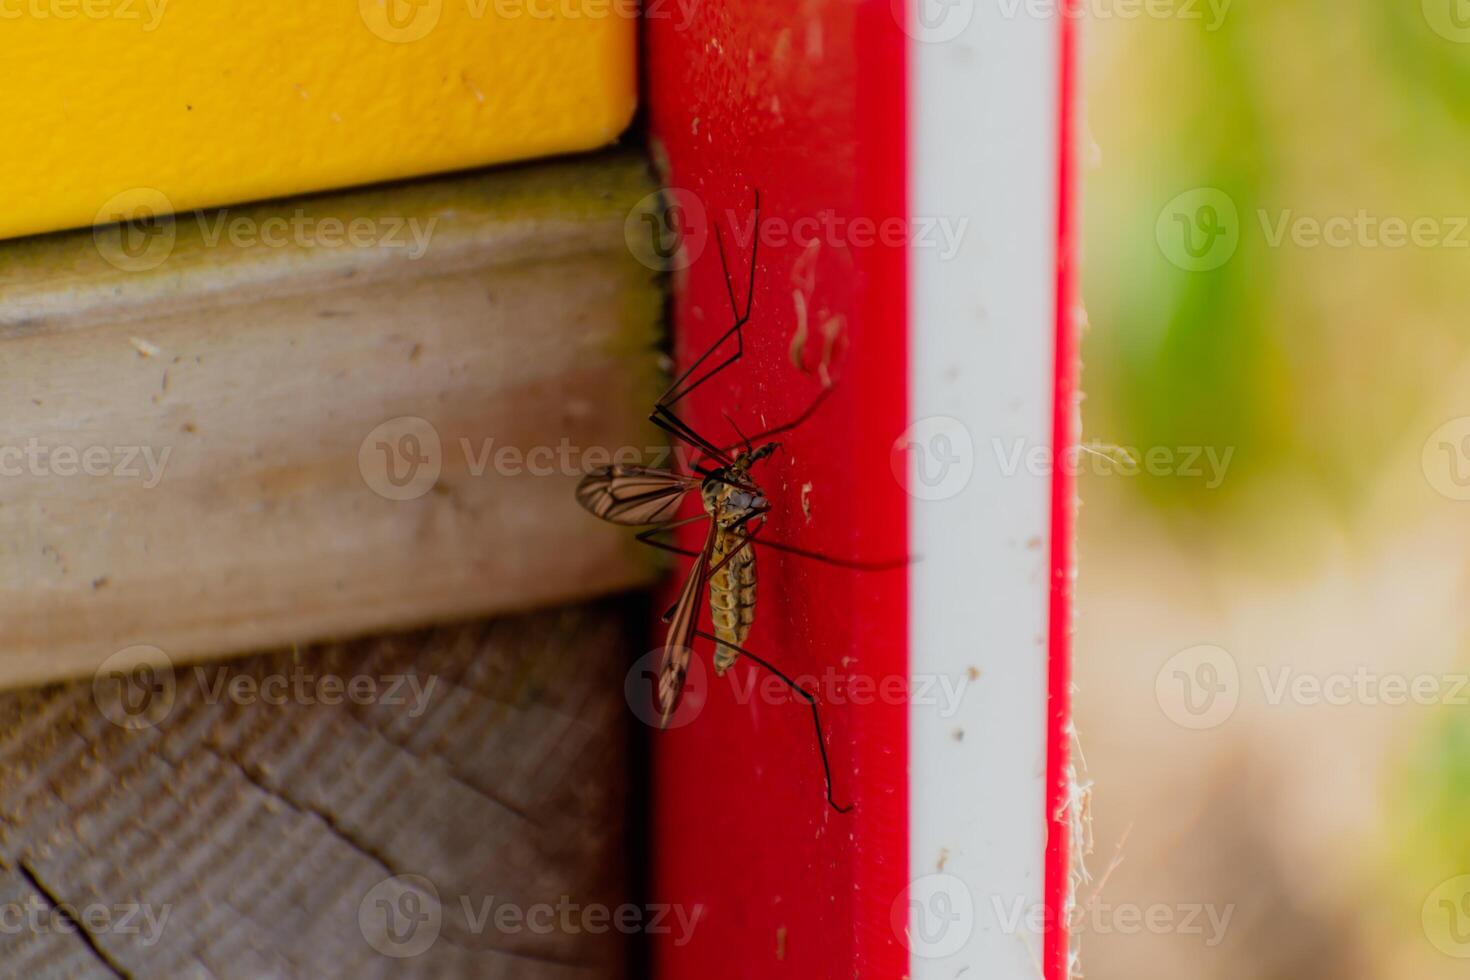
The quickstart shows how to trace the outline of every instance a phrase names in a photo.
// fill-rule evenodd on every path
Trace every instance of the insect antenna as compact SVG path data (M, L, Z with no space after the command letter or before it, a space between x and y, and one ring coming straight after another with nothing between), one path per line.
M816 697L802 688L783 672L772 664L741 647L703 631L695 630L697 636L724 646L735 651L779 679L807 703L811 710L824 773L827 800L832 809L841 815L853 810L853 805L841 806L836 803L833 794L831 769L817 703Z
M754 449L751 439L746 436L729 413L726 411L722 413L725 419L743 440L746 453L753 453Z
M795 418L787 422L759 433L749 438L745 441L763 442L770 437L795 429L812 417L834 389L830 385L822 389L808 406ZM740 448L739 444L723 447L726 451Z

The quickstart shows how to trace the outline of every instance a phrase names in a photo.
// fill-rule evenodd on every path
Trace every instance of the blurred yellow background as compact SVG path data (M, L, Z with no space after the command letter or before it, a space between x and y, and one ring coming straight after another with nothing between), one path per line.
M1470 273L1470 1L1330 2L1323 0L1084 0L1086 73L1085 438L1096 451L1083 456L1077 724L1092 780L1095 848L1077 925L1088 977L1257 980L1467 977L1470 969Z

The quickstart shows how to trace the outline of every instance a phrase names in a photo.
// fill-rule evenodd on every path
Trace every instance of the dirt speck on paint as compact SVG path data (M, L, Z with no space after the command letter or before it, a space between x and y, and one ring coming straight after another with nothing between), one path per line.
M784 961L786 954L786 949L788 933L787 927L783 926L777 928L776 933L776 946L775 953L777 961Z
M148 358L156 356L161 353L161 348L149 341L145 339L137 337L130 337L129 341L131 345L137 352L140 357Z
M941 848L936 865L936 870L942 872L945 870L950 854L949 848Z
M981 674L980 670L972 665L971 667L967 668L967 676L970 681L976 681L980 678Z

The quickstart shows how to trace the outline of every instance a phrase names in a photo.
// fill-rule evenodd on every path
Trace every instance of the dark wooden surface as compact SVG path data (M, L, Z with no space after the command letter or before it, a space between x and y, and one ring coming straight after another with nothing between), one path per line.
M486 908L619 906L627 892L624 847L629 713L622 699L631 621L615 602L341 644L266 653L234 661L0 695L0 977L361 977L594 978L623 976L629 939L615 930L596 935L578 925L581 913L555 916L550 932L476 922ZM327 677L370 678L337 705ZM56 906L72 907L83 928L55 915Z

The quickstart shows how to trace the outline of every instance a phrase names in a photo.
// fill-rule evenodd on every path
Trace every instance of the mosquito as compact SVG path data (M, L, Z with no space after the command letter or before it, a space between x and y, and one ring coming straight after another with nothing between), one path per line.
M749 322L753 306L760 228L760 196L755 192L755 233L750 256L749 280L743 311L737 301L720 228L714 229L734 322L656 401L649 420L675 438L692 445L701 456L690 474L636 466L605 466L587 473L577 489L577 500L589 513L615 524L648 528L635 536L641 543L694 558L676 603L663 617L667 626L658 675L657 698L661 727L666 727L681 695L696 638L714 643L713 663L717 676L723 676L742 656L780 680L810 707L825 779L827 802L839 814L853 809L835 802L830 767L817 699L778 668L744 646L753 622L756 603L755 545L849 568L868 570L890 568L902 563L864 563L837 559L761 537L771 507L752 471L781 448L771 437L796 428L814 413L832 389L825 386L808 407L793 420L747 438L727 414L741 441L733 446L717 446L674 413L676 404L743 356L743 328ZM708 522L703 544L696 552L657 540L657 536L697 522ZM677 516L687 495L698 493L703 512L682 519ZM712 631L700 629L701 597L707 588ZM735 351L712 367L703 368L733 336Z

